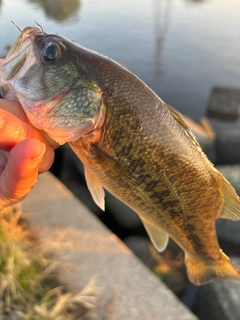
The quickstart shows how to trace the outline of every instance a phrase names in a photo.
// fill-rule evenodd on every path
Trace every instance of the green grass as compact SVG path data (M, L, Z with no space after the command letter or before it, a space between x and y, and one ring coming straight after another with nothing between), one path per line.
M54 267L52 263L47 259L41 251L41 244L33 232L24 221L24 214L19 210L10 208L0 211L0 319L3 315L10 314L18 315L21 319L32 320L73 320L78 319L94 307L96 300L94 288L95 288L94 279L80 292L66 286L60 283L57 278L57 273L53 271Z

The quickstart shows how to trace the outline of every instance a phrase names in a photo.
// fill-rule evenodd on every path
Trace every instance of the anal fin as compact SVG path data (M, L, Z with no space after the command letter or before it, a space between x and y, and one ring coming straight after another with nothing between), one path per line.
M168 242L168 238L169 238L168 234L159 228L150 223L145 220L141 219L144 226L152 242L155 247L159 252L163 251L166 247Z
M84 167L86 182L89 190L95 203L104 211L105 209L105 193L103 188L100 182L89 170Z

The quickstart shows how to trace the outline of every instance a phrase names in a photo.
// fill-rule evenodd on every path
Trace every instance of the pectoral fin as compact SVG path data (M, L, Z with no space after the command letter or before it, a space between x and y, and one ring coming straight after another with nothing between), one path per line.
M104 190L100 182L88 169L84 168L85 172L85 176L87 185L90 192L95 203L104 211L105 209L105 195Z
M141 219L148 234L153 244L159 252L163 251L166 247L168 242L168 235L162 230L160 228L156 227L145 220Z
M116 177L116 179L120 185L122 183L124 187L126 185L126 181L130 179L137 182L139 181L138 177L126 166L110 155L104 151L100 149L97 145L91 145L91 150L94 155L105 167L110 173L111 171L111 175Z

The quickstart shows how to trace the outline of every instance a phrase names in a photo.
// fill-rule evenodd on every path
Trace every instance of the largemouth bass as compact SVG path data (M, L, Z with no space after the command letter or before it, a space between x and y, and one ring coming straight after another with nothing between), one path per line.
M104 188L121 200L138 213L155 247L161 252L166 247L169 235L185 251L185 260L189 279L196 284L203 284L216 277L221 278L240 280L240 275L228 258L219 247L215 227L215 220L219 217L237 221L240 217L240 200L232 187L207 159L181 114L161 100L151 89L132 73L113 60L88 49L61 35L46 34L41 28L27 27L20 35L5 59L0 61L0 82L2 94L5 98L19 101L33 126L46 132L49 136L60 144L68 142L73 150L84 164L87 185L96 203L104 210Z

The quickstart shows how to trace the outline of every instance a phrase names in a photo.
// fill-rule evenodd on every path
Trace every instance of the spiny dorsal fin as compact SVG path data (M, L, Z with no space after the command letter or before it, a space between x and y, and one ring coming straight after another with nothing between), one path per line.
M168 108L170 113L174 118L186 131L186 132L190 138L191 138L195 145L199 146L199 144L196 139L191 130L190 126L185 122L184 117L182 114L172 107L168 105L167 106Z
M223 218L235 221L240 219L240 200L235 190L225 178L221 175L222 183L222 188L224 196L224 202L222 210L219 216L219 218Z
M104 211L105 209L105 195L104 190L100 182L89 170L84 167L85 173L86 182L89 190L95 203Z
M190 128L187 123L186 123L182 114L172 107L168 105L167 104L168 110L169 108L170 113L175 119L184 129L189 130L190 130Z
M152 242L156 249L160 252L164 250L166 248L168 241L169 236L164 231L143 219L141 218L143 224Z

